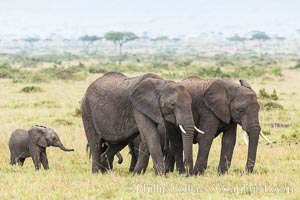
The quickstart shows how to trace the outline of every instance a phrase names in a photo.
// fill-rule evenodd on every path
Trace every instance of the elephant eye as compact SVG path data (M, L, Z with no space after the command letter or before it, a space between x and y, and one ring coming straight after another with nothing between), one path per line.
M237 111L237 112L241 114L245 111L241 108L238 108Z
M169 106L171 109L175 109L176 105L176 103L175 102L171 102Z

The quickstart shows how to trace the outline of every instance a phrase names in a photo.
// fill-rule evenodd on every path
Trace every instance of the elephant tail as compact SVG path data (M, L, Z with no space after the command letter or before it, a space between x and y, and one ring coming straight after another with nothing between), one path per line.
M90 160L91 158L91 151L89 150L90 148L90 146L88 142L86 145L86 157L87 155Z
M122 164L123 160L123 158L120 152L119 151L116 155L118 158L118 164Z

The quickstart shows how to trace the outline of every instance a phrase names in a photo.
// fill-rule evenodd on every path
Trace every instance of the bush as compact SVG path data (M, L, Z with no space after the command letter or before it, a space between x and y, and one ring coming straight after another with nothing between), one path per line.
M99 66L91 66L91 68L90 66L88 70L90 74L91 73L94 74L97 73L107 73L108 71L105 67Z
M270 95L271 99L276 101L277 100L279 99L277 95L276 90L274 89L272 94Z
M261 131L263 132L263 134L267 136L268 135L270 135L270 131L266 130Z
M43 91L42 88L41 88L37 86L27 86L23 88L22 87L21 92L28 93L33 93L42 92Z
M281 67L277 66L279 67L275 67L271 69L271 73L276 76L282 76L282 72Z
M266 69L265 68L252 66L248 67L249 66L242 67L236 66L238 67L235 67L233 72L231 74L232 77L237 78L247 78L258 77L266 73Z
M266 88L263 88L259 90L259 98L264 99L268 99L275 100L275 101L279 99L277 95L276 90L274 89L272 94L270 94L264 89Z
M50 68L42 69L39 73L43 74L43 75L51 77L51 79L71 80L83 80L85 79L87 75L85 71L85 67L81 65L76 66L72 66L68 68L60 67L59 67L55 65L54 66Z
M174 65L178 67L185 67L191 65L191 63L194 61L191 59L186 59L182 60L178 60L174 62Z
M294 68L299 69L300 69L300 61L298 61L295 66Z
M14 77L14 73L15 73L19 71L17 69L13 69L10 65L11 64L5 63L4 63L0 65L0 78L12 78Z
M169 66L168 63L159 61L160 62L155 61L151 63L151 68L156 69L168 69Z
M283 108L284 107L280 104L275 102L268 102L264 104L264 108L269 111L272 110L282 110Z
M81 117L81 109L80 108L76 108L73 116L76 117Z
M270 97L270 96L267 92L265 88L263 88L259 90L259 98L264 99L269 99Z
M211 78L222 77L220 78L230 77L230 75L226 73L224 73L218 66L217 68L211 67L206 67L204 68L200 68L197 70L197 74L195 75L202 77L213 77Z
M74 124L71 120L65 119L56 119L55 118L54 123L58 125L63 125L70 126Z

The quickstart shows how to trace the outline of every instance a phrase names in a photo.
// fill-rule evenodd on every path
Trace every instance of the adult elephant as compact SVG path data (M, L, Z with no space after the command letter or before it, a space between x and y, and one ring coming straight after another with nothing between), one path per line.
M260 107L255 93L249 84L245 81L241 80L239 85L228 79L203 79L196 77L187 77L179 83L188 90L192 98L192 108L195 125L206 134L200 134L195 132L194 139L194 143L198 143L199 149L196 162L194 168L194 174L201 174L205 171L210 150L213 139L223 132L222 143L220 159L218 169L218 174L223 174L227 172L230 166L233 152L236 141L237 124L241 125L243 130L247 132L249 139L248 154L246 168L247 172L252 172L255 164L259 135L262 134L258 116Z
M110 72L97 79L88 88L82 100L81 108L84 127L87 139L91 149L92 159L92 173L100 172L106 171L106 166L103 160L102 142L108 142L111 148L114 152L110 151L108 155L113 155L123 148L135 137L140 134L141 138L140 151L147 151L148 149L153 160L156 172L160 175L164 175L165 171L159 136L157 132L157 127L165 121L167 121L181 127L184 133L182 136L185 159L187 166L187 174L192 173L193 163L192 148L194 129L194 122L191 107L191 97L187 90L183 87L174 82L161 79L159 76L152 74L146 74L142 76L132 78L128 78L120 73L114 72ZM139 164L143 162L139 157L137 164L133 172L139 173L142 169Z

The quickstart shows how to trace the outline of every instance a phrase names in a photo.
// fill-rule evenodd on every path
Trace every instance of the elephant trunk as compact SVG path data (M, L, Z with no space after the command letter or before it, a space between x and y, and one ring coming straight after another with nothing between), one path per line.
M260 130L260 126L256 126L247 131L247 132L249 136L248 156L247 159L246 170L250 173L252 173L254 168L255 164L257 149L259 138Z
M185 134L182 130L182 138L184 154L186 168L186 172L187 176L192 175L193 169L193 146L194 128L194 124L191 124L185 125L184 124L182 125L185 131Z
M59 141L57 145L57 148L58 146L61 150L69 152L67 151L74 151L74 149L69 149L65 147L64 146L60 141Z

